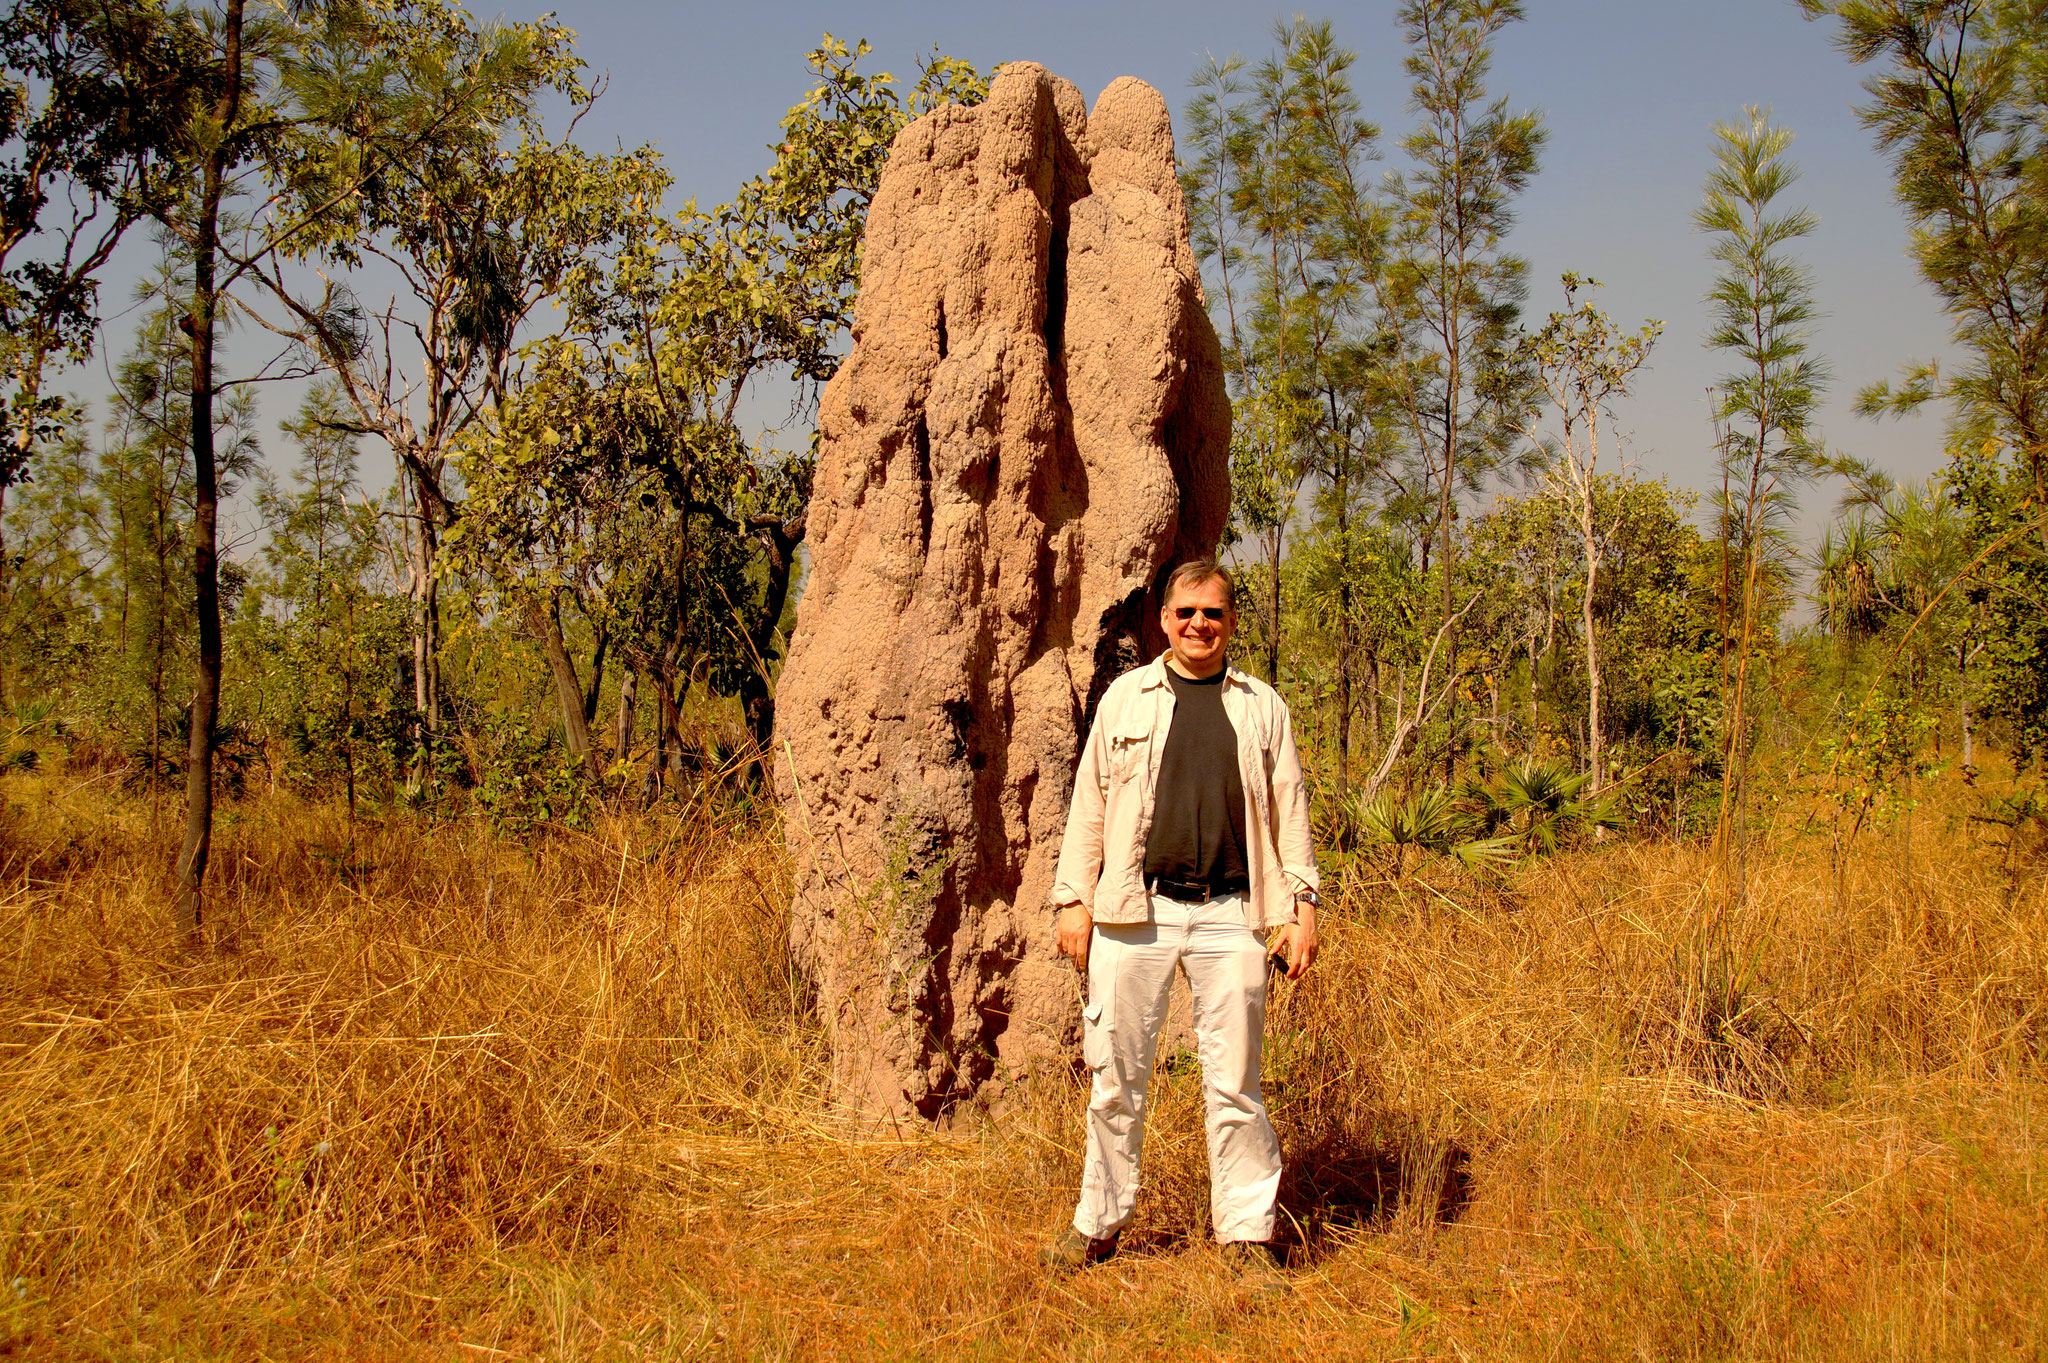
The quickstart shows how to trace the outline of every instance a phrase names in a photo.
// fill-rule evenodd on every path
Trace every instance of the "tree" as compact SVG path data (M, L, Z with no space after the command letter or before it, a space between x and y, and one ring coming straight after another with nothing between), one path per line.
M1823 456L1809 423L1826 378L1826 367L1808 352L1808 327L1815 314L1809 273L1786 249L1818 224L1804 208L1778 212L1774 205L1798 176L1787 155L1793 135L1752 106L1741 122L1716 126L1715 161L1694 223L1712 239L1711 255L1724 268L1707 297L1714 321L1707 340L1738 365L1720 383L1713 409L1723 488L1719 509L1724 550L1723 606L1740 591L1723 637L1733 643L1732 680L1723 675L1729 705L1719 838L1741 840L1747 764L1749 674L1773 559L1783 550L1778 532L1798 485L1824 468Z
M1347 75L1355 54L1334 44L1329 23L1297 24L1281 33L1289 78L1286 101L1298 123L1304 177L1315 187L1308 245L1297 266L1304 359L1302 377L1307 399L1301 463L1316 481L1316 529L1327 560L1335 634L1336 785L1340 797L1351 782L1352 725L1362 662L1376 737L1379 728L1377 631L1360 627L1390 564L1385 552L1392 542L1384 527L1373 523L1378 483L1395 457L1399 422L1395 386L1387 383L1388 329L1376 310L1386 291L1391 210L1382 197L1367 191L1366 168L1378 155L1378 128L1363 119Z
M1591 301L1573 307L1579 287L1598 287L1597 282L1568 272L1562 278L1566 307L1551 314L1542 329L1524 340L1522 351L1557 411L1562 434L1545 462L1545 477L1551 492L1571 519L1579 537L1585 580L1582 599L1582 630L1588 692L1586 707L1587 768L1595 795L1605 782L1602 761L1603 728L1601 659L1594 619L1603 555L1603 534L1596 517L1595 494L1599 473L1601 420L1613 398L1626 394L1634 372L1645 362L1662 326L1650 321L1636 335L1623 335Z
M170 151L197 66L190 27L154 3L91 4L80 0L20 0L0 16L0 371L8 388L8 428L0 459L0 509L10 488L24 477L37 444L57 438L66 423L66 405L43 390L45 374L52 361L82 361L91 351L97 319L98 276L129 227L169 191ZM0 537L0 589L6 585L9 556Z
M391 703L390 663L405 647L405 611L386 589L377 564L382 548L377 506L364 499L357 478L357 436L350 428L351 409L332 378L311 388L294 419L281 423L282 432L299 447L300 460L289 489L265 489L258 498L270 534L263 552L268 571L252 585L245 617L263 676L261 706L269 730L283 739L286 778L309 787L340 775L352 817L364 778L374 771L389 775L387 758L401 752L401 737Z
M1943 478L1900 487L1881 474L1864 471L1845 515L1825 532L1815 554L1814 600L1842 656L1845 683L1853 655L1877 652L1888 680L1910 696L1915 709L1925 713L1953 685L1959 738L1966 767L1975 763L1975 726L1971 704L1973 667L1992 643L1984 627L1989 603L1982 588L1955 590L1980 554L1970 515Z
M430 7L380 24L373 35L391 66L384 85L408 116L456 103L462 114L423 127L398 122L382 136L405 139L405 152L373 142L361 153L382 165L328 230L287 239L252 272L273 305L263 322L335 374L349 430L382 439L397 461L405 507L408 591L412 604L413 763L416 780L426 777L442 725L440 547L462 504L448 466L454 445L514 385L519 339L537 313L601 276L607 256L652 230L652 209L669 184L651 148L594 156L568 140L596 93L579 80L569 31L549 18L518 24L483 24L458 8ZM368 310L343 282L302 295L296 265L308 261L345 269L378 262L401 282L385 306ZM305 212L313 212L353 162L291 167ZM558 135L546 129L540 105L548 94L564 98L575 112ZM552 658L565 646L551 613L537 627L537 638ZM321 100L345 100L345 84Z
M8 590L0 598L0 652L43 693L86 675L92 655L99 575L105 561L95 541L107 506L94 485L92 448L73 422L61 440L44 441L37 460L37 475L4 510L10 540Z
M2041 78L2048 47L2048 10L2033 0L1800 0L1808 16L1838 18L1838 45L1854 64L1888 61L1890 70L1865 84L1871 99L1858 112L1892 162L1897 196L1915 230L1912 253L1952 317L1954 339L1970 358L1945 375L1931 362L1910 366L1901 386L1876 385L1861 396L1866 411L1909 410L1939 397L1956 403L1965 426L1979 436L1995 432L2010 440L2036 504L2048 502L2048 213L2048 87Z
M1525 17L1518 0L1408 0L1398 15L1410 52L1404 64L1412 80L1411 103L1422 123L1402 142L1416 168L1397 182L1398 214L1386 305L1397 358L1394 379L1402 391L1431 520L1423 542L1425 570L1433 556L1440 577L1441 613L1451 672L1457 668L1455 532L1459 498L1500 470L1519 435L1530 393L1505 362L1525 287L1526 262L1500 248L1513 223L1513 202L1535 172L1545 134L1537 115L1510 113L1505 98L1485 103L1494 40L1507 25ZM1457 753L1454 698L1451 740L1444 755L1448 776Z
M1858 113L1891 163L1896 195L1914 231L1911 248L1921 271L1945 305L1962 360L1946 370L1932 361L1909 364L1899 384L1873 384L1859 396L1859 411L1869 416L1910 411L1938 398L1952 404L1950 489L1970 515L1975 542L2012 546L1982 568L1990 701L2014 723L2016 754L2023 759L2048 747L2048 620L2039 603L2048 595L2048 80L2048 10L2035 0L1800 0L1809 17L1837 19L1837 45L1854 64L1880 64Z
M1466 563L1484 604L1469 618L1475 651L1501 673L1504 686L1527 686L1522 751L1541 754L1561 737L1584 760L1591 740L1582 723L1591 699L1588 672L1565 661L1588 653L1584 632L1592 630L1600 663L1603 752L1649 744L1663 752L1682 751L1716 766L1722 719L1717 703L1713 552L1691 522L1692 494L1622 472L1602 472L1588 480L1598 568L1590 579L1576 498L1547 483L1528 496L1504 497L1474 523L1465 545Z
M1403 141L1414 170L1377 184L1367 173L1379 154L1379 129L1363 118L1349 76L1354 54L1335 43L1331 24L1297 20L1276 26L1274 52L1248 72L1239 57L1202 67L1186 118L1192 151L1184 180L1198 252L1214 273L1227 327L1231 380L1244 421L1233 457L1236 528L1255 537L1263 556L1255 621L1266 652L1265 670L1277 677L1284 638L1280 564L1304 485L1313 488L1313 522L1294 537L1316 559L1314 599L1331 609L1337 786L1349 784L1353 720L1361 688L1378 724L1381 646L1391 635L1359 627L1388 544L1411 545L1421 577L1438 570L1434 650L1398 672L1427 691L1397 701L1396 745L1415 736L1422 717L1450 714L1464 676L1457 643L1456 521L1459 498L1482 486L1509 461L1530 391L1507 357L1524 265L1499 249L1543 136L1537 120L1485 99L1492 39L1522 12L1516 3L1442 0L1402 8L1419 128ZM1455 721L1445 759L1456 761ZM1375 783L1391 768L1383 756Z
M99 642L105 660L97 670L103 709L128 741L153 786L168 772L184 771L181 761L166 758L164 743L191 736L170 719L175 673L191 666L197 627L194 581L180 563L190 563L189 531L198 498L191 452L190 388L191 338L179 325L185 300L179 276L190 268L171 248L139 292L150 308L137 328L134 344L119 362L95 484L102 507L96 546L112 579L103 628L114 636ZM259 449L252 430L253 396L242 389L214 406L211 415L217 482L225 494L254 471Z
M176 154L188 177L182 194L156 211L191 266L189 302L180 326L191 340L190 415L195 497L190 543L196 602L197 661L187 773L187 828L178 863L180 931L196 936L212 833L213 765L222 676L217 460L213 441L214 403L230 385L215 374L215 343L243 285L260 279L275 259L334 247L361 232L367 207L391 190L395 167L443 141L468 139L493 108L498 84L524 68L526 43L517 31L501 31L472 50L451 49L439 39L460 12L435 0L400 0L386 8L341 4L247 15L245 0L222 0L221 8L179 11L198 33L204 82L182 116ZM250 214L235 211L244 194L258 204Z
M1263 619L1268 680L1279 685L1283 640L1281 561L1298 491L1307 474L1306 433L1315 418L1316 375L1312 371L1311 345L1328 337L1332 317L1315 296L1330 262L1319 257L1314 229L1320 216L1318 162L1297 98L1302 49L1314 32L1300 19L1275 26L1279 50L1255 68L1250 96L1231 108L1226 146L1231 206L1251 243L1248 308L1241 330L1232 299L1231 361L1242 396L1257 414L1232 465L1247 474L1247 523L1265 547Z
M756 750L749 768L758 777L773 727L771 662L803 532L813 453L749 441L741 427L741 401L761 376L780 370L796 383L805 404L834 371L857 291L860 231L895 133L909 118L950 100L973 102L986 94L985 81L961 63L935 56L903 98L892 75L857 71L867 45L848 46L828 35L808 59L818 84L786 115L774 165L729 202L707 212L690 203L674 219L655 223L573 293L567 335L529 350L538 383L463 438L462 466L473 493L468 524L453 539L458 562L487 568L514 593L584 582L613 584L602 594L584 592L601 626L616 629L659 706L651 782L681 758L680 713L692 657L713 669L740 700ZM545 518L566 499L585 496L595 519L575 544L557 543ZM521 583L522 568L489 545L536 546L541 574ZM570 674L556 666L557 690L568 704Z

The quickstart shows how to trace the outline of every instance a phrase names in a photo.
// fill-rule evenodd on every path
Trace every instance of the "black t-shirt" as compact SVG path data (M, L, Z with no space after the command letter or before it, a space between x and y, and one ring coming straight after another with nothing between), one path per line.
M1161 756L1145 865L1146 873L1207 885L1215 890L1242 889L1248 884L1244 787L1238 761L1236 734L1221 701L1227 668L1203 680L1185 678L1169 666L1165 669L1175 695L1175 710Z

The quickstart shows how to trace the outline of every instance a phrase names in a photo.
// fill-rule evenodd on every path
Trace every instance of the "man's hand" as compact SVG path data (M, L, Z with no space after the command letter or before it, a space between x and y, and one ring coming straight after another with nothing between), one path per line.
M1092 930L1092 915L1086 905L1076 902L1061 908L1056 923L1056 946L1061 953L1071 959L1078 969L1086 971Z
M1297 921L1280 928L1269 945L1269 953L1283 954L1288 963L1287 979L1298 979L1311 967L1317 954L1319 946L1315 923L1315 908L1307 902L1296 903Z

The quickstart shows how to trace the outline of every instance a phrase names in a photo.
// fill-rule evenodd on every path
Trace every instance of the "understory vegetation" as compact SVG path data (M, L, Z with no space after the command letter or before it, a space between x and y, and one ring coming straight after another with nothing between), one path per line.
M1955 773L1915 783L1911 813L1838 846L1825 810L1791 797L1769 815L1742 904L1717 903L1710 848L1658 839L1580 847L1506 878L1441 857L1399 876L1362 861L1336 882L1317 971L1275 995L1267 1086L1289 1162L1281 1202L1296 1294L1266 1305L1246 1298L1210 1247L1197 1066L1169 1053L1156 1092L1139 1220L1114 1264L1063 1284L1043 1278L1033 1255L1069 1211L1084 1086L1070 1069L1041 1071L936 1128L856 1129L831 1113L821 1033L788 966L786 866L774 817L706 806L685 819L612 815L517 843L481 827L255 793L227 807L217 951L193 958L159 909L169 884L144 802L79 768L4 778L0 1100L0 1342L23 1357L1128 1357L1132 1352L1280 1356L1937 1358L2028 1352L2048 1321L2048 1156L2039 1140L2048 930L2048 831L2038 814L1992 823L1983 788L2009 784L1996 763L1973 792Z

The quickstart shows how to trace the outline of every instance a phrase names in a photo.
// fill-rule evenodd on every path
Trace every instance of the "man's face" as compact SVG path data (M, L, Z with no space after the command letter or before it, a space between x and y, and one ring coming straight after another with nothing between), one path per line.
M1222 580L1213 578L1192 586L1176 585L1161 613L1161 625L1174 655L1184 671L1196 677L1210 676L1222 666L1228 645L1237 625L1236 613L1226 606L1227 596Z

